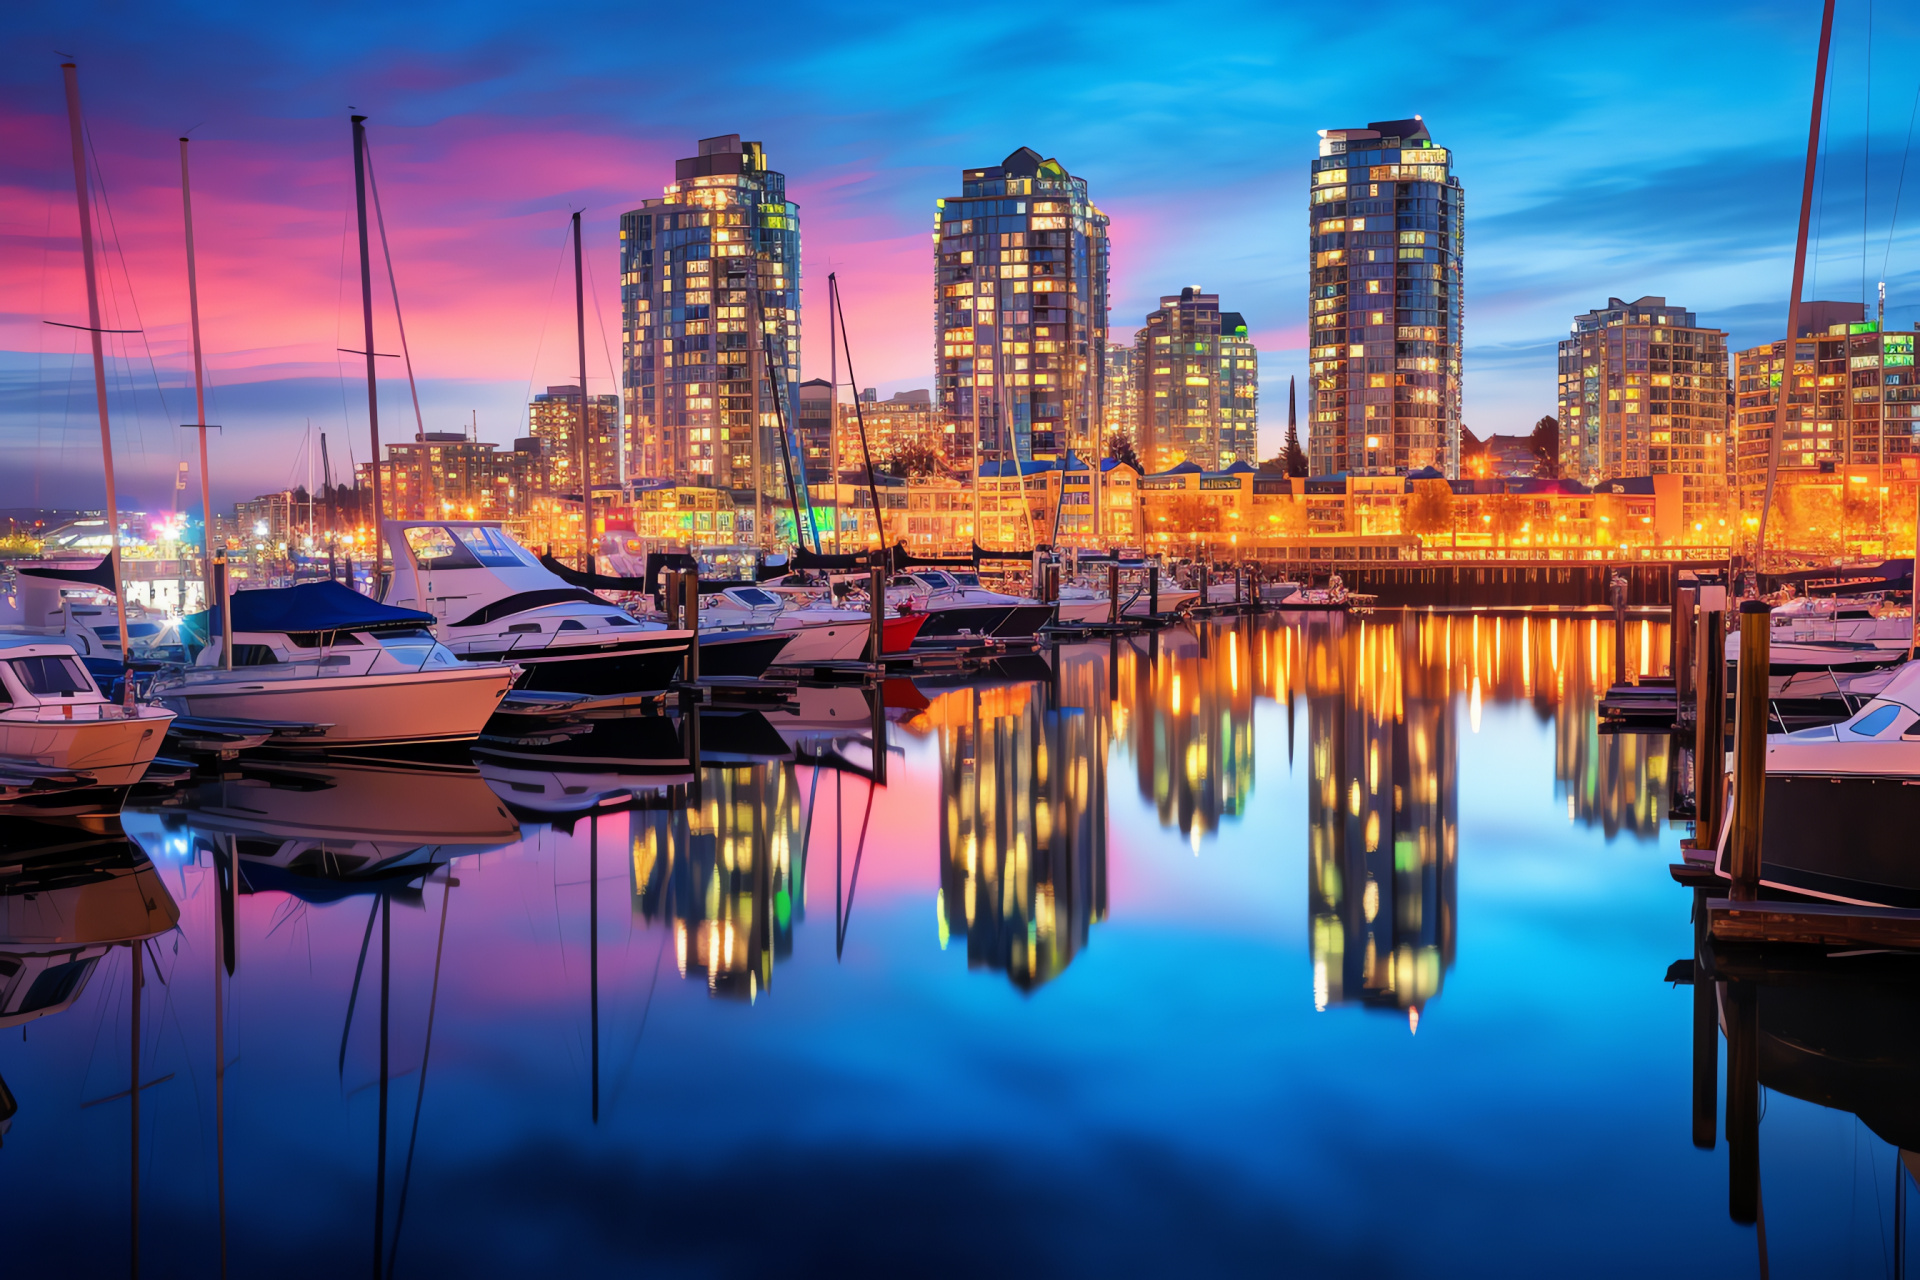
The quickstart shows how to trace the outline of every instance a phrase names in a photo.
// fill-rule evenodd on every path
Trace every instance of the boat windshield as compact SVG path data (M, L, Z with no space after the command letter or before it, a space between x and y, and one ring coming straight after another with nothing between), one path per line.
M769 592L756 588L736 588L729 593L737 600L750 606L757 606L779 604L778 599Z
M491 567L508 567L531 566L535 563L529 554L502 530L488 526L453 526L451 531L481 565Z
M452 570L478 567L479 562L476 557L456 540L448 530L440 526L412 526L405 529L405 538L417 564L424 569Z
M981 585L978 575L974 573L954 573L953 578L958 584L964 587L977 587Z
M84 670L74 658L59 656L35 656L10 660L10 665L25 691L32 695L66 697L95 692L93 686Z

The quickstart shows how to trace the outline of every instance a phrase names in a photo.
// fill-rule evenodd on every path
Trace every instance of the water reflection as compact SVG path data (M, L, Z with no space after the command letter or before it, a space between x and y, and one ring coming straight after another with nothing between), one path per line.
M1094 698L1104 663L1084 653L1063 659L1057 683L1070 695L1093 698L1093 707L1047 705L1061 694L1041 684L961 689L936 697L926 714L937 733L943 805L940 824L938 922L940 946L964 938L969 967L1003 971L1019 989L1032 991L1060 974L1087 945L1090 926L1106 917L1107 905L1107 827L1106 766L1109 730L1103 690Z
M712 994L751 1001L771 985L775 962L791 955L794 925L804 917L805 847L795 764L786 762L701 771L700 795L679 805L633 811L630 821L634 906L643 921L672 925L677 963L683 977L703 979Z
M1437 993L1455 955L1458 824L1453 667L1430 660L1434 629L1414 624L1353 625L1338 619L1308 632L1303 677L1309 720L1308 851L1310 929L1315 1007L1349 1002L1404 1011L1415 1028L1422 1006Z

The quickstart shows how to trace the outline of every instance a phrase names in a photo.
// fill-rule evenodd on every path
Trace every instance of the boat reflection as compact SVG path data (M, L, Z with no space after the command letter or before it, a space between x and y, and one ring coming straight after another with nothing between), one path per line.
M936 697L925 714L936 731L941 771L939 934L943 950L955 936L965 939L969 967L1003 971L1017 988L1031 991L1061 974L1087 944L1090 927L1107 913L1107 816L1106 769L1110 730L1103 688L1087 707L1049 705L1050 689L1043 683L954 690ZM1060 657L1058 684L1086 696L1099 685L1107 654L1082 650Z
M789 761L700 770L696 796L689 795L683 807L639 808L629 815L635 909L646 922L664 922L673 929L676 960L683 977L704 979L711 994L752 1001L771 984L775 962L791 954L794 924L804 915L805 848L796 765Z
M280 892L309 903L324 903L366 892L417 894L427 875L453 858L504 847L520 837L520 823L472 766L419 767L317 757L310 759L243 761L216 776L176 790L157 805L126 811L128 831L153 849L170 843L238 860L240 893Z
M109 813L55 822L12 820L0 825L0 1031L68 1010L81 996L101 960L117 946L137 947L177 926L180 911L152 863ZM0 1079L0 1139L8 1132L19 1107L12 1090Z

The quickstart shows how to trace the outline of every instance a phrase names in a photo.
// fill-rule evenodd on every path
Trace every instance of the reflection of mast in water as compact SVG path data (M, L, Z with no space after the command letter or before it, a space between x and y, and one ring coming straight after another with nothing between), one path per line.
M801 841L801 808L795 765L791 761L702 770L701 803L677 810L637 810L633 812L631 852L637 909L645 921L671 920L680 973L704 976L712 993L751 1000L770 983L775 961L791 954L793 921L803 913L804 847Z
M966 939L969 966L1003 970L1017 987L1030 991L1062 973L1088 941L1090 925L1106 917L1106 762L1109 744L1108 717L1080 706L1046 708L1043 685L959 689L936 699L928 714L938 731L942 783L940 937L943 949L956 936ZM1107 654L1060 656L1059 687L1095 708L1105 705Z
M1302 628L1304 682L1308 700L1310 929L1316 1008L1344 1002L1406 1010L1413 1027L1425 1002L1437 994L1454 957L1457 832L1456 756L1448 665L1423 652L1436 637L1415 619L1372 626L1336 618Z

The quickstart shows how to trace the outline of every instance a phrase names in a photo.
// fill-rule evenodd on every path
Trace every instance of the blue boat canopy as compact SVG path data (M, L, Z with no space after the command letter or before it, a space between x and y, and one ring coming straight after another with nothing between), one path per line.
M231 596L234 632L299 633L368 630L403 626L414 627L430 625L436 620L430 613L384 605L336 581L321 581L284 588L239 590ZM182 628L195 638L204 640L210 616L204 611L184 621Z

